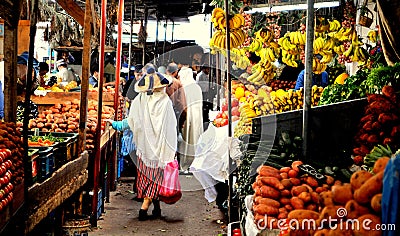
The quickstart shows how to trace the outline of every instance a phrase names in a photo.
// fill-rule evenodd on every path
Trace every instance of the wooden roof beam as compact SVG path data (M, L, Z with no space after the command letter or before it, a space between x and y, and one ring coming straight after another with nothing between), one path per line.
M84 26L84 22L85 12L74 0L56 0L59 5L72 17L82 26Z

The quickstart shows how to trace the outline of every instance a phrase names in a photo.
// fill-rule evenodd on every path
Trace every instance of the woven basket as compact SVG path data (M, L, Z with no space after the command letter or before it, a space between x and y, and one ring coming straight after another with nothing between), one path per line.
M373 13L367 8L365 8L366 12L365 15L361 15L359 21L359 25L369 28L371 25L373 21Z

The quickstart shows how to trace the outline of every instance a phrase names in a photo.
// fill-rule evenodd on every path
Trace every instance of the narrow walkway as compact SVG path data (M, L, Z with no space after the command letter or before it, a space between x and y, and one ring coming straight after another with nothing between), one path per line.
M117 191L110 193L110 203L105 203L105 211L98 223L98 228L89 233L90 236L120 236L124 235L147 236L153 235L174 236L201 236L199 235L215 236L226 233L226 224L223 220L223 215L214 203L208 203L204 197L204 191L201 187L200 183L191 175L181 175L180 177L183 193L182 199L174 205L168 205L161 202L162 214L162 219L158 219L145 221L138 221L138 213L141 203L131 199L135 196L131 193L132 187L132 183L122 183L118 184ZM151 214L152 207L148 211Z

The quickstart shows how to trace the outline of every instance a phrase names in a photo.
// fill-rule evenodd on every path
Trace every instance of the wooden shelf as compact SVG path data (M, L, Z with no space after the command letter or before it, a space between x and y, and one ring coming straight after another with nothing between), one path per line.
M52 211L62 204L67 199L82 187L88 181L88 170L87 172L89 154L85 151L80 157L67 163L58 169L52 176L41 183L37 183L29 188L29 203L28 210L30 214L26 229L26 233L30 232L42 220Z

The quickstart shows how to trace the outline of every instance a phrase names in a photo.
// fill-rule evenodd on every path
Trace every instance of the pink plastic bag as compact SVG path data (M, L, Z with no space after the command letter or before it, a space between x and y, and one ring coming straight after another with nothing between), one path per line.
M159 194L159 199L165 203L168 204L173 204L177 202L182 197L181 188L179 177L179 165L177 160L175 160L167 164L164 170L164 176L162 185Z

